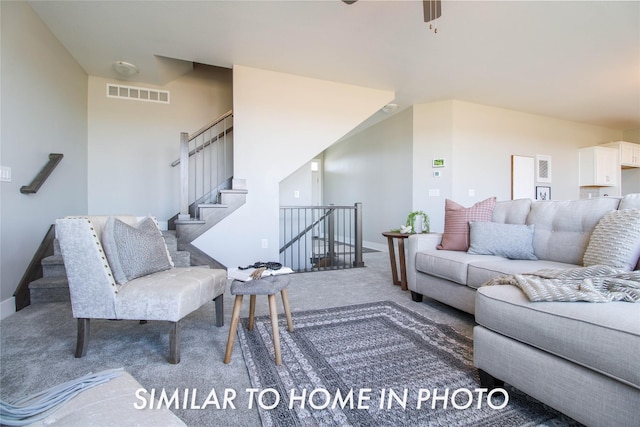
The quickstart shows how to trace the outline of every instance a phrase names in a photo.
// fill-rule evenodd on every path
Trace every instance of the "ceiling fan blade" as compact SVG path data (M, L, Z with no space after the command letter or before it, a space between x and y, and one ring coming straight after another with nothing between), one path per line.
M441 0L423 0L424 22L429 22L438 18L441 16Z

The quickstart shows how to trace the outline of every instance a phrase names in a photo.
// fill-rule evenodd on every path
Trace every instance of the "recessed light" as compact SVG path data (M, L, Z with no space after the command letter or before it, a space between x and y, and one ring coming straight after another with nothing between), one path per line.
M139 73L138 67L128 62L122 61L117 61L112 64L114 70L119 74L123 76L128 77Z

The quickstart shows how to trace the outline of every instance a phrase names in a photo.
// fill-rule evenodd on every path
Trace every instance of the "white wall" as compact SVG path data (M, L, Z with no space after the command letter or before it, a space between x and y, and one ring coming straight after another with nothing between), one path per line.
M123 82L91 76L89 80L89 155L88 159L89 181L89 214L117 214L154 215L162 222L179 212L179 167L171 167L170 163L179 158L180 132L192 133L232 108L232 70L205 66L196 66L193 71L161 87L131 82ZM170 104L156 103L106 97L106 83L146 87L170 91Z
M303 165L279 183L279 202L280 206L309 206L313 204L313 174L311 170L311 161Z
M324 154L324 202L339 205L352 205L357 202L363 202L363 241L376 243L384 248L386 240L380 233L399 227L405 222L412 205L412 124L413 110L409 108L327 149Z
M431 231L441 231L444 223L444 198L450 196L453 192L453 180L456 163L452 161L453 145L453 100L413 105L413 148L412 167L413 171L412 210L423 211L429 216ZM432 160L435 158L445 159L445 168L432 169ZM433 177L433 170L439 170L441 177ZM429 196L430 192L437 191L439 196Z
M533 156L540 155L550 155L552 159L552 182L539 185L551 185L553 199L575 199L579 197L578 176L578 148L595 145L622 138L622 132L610 129L455 100L414 106L414 209L421 209L431 216L434 231L443 230L444 198L450 198L465 206L495 195L500 200L508 200L511 196L511 155ZM443 169L444 179L432 177L431 159L438 156L445 156L448 165ZM429 189L440 189L440 197L429 197ZM425 168L420 170L415 163L423 164ZM475 190L475 196L469 196L469 190Z
M194 242L200 248L227 266L243 265L259 261L278 261L279 183L393 99L393 92L331 82L236 65L233 72L234 92L234 174L236 178L246 179L249 193L246 204ZM267 242L267 248L262 248L263 241Z
M5 316L14 292L27 267L50 225L59 217L70 214L84 214L87 209L87 169L86 164L87 112L87 75L58 41L26 2L13 2L1 1L0 5L1 15L1 131L0 164L11 167L12 181L0 183L0 231L0 299L3 303L1 316ZM64 154L62 161L36 194L25 195L18 192L21 186L28 185L48 160L48 156L51 152Z

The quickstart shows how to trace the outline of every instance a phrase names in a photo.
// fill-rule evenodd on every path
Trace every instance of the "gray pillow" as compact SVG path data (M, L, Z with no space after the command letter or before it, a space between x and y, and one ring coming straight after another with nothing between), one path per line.
M601 264L616 268L631 270L635 269L640 255L640 209L624 209L612 211L602 217L595 227L590 237L589 243L583 257L583 265L588 266Z
M490 222L470 222L470 246L467 252L471 254L475 254L496 255L511 259L528 260L537 260L533 250L533 245L534 225L512 224L506 224Z
M102 241L104 250L117 283L122 285L133 279L153 273L170 269L172 265L171 259L168 253L164 239L153 218L147 216L134 227L112 217L107 220L103 232Z

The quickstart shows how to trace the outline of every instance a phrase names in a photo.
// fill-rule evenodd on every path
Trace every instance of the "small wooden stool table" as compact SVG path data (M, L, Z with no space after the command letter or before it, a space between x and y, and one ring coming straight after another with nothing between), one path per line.
M278 323L278 317L276 305L276 298L275 294L280 291L286 316L289 331L293 332L294 328L287 296L287 292L286 288L289 283L289 278L287 274L282 274L244 282L238 280L234 280L230 287L231 294L236 296L235 298L227 345L224 360L225 365L230 362L239 319L242 302L244 295L250 295L249 320L248 330L252 332L254 325L256 295L268 295L269 308L273 334L273 339L276 365L282 364Z
M393 284L401 286L402 290L408 290L407 282L406 265L404 245L404 239L408 239L409 234L394 232L383 232L382 235L387 237L392 274ZM398 276L393 239L397 239L398 243L399 260L400 268L400 280Z

